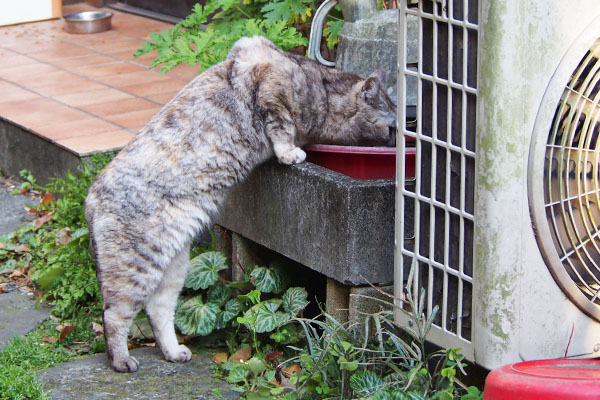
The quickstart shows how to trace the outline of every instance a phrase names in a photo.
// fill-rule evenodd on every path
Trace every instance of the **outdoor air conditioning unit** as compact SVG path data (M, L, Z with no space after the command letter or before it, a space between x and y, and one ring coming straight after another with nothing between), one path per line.
M440 306L429 340L444 347L460 347L469 360L490 369L506 363L543 358L600 357L600 2L596 0L418 0L402 0L400 6L398 104L407 97L406 87L417 84L417 128L407 129L404 107L398 107L399 129L409 140L398 142L396 240L396 296L401 297L413 267L412 291L426 290L426 312ZM418 19L419 59L407 60L406 20L411 15ZM416 180L405 182L403 150L413 142L416 148ZM403 323L408 321L399 311L395 317ZM415 220L405 234L404 223Z

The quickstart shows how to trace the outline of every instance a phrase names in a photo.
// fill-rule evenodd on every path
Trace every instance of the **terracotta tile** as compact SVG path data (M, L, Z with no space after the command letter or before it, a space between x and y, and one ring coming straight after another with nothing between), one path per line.
M64 40L69 43L84 46L90 48L92 48L97 45L105 44L109 44L113 42L119 38L122 34L113 30L108 31L95 33L90 35L80 34L69 34Z
M26 127L33 129L60 121L71 121L88 118L88 116L82 112L48 99L41 98L33 100L17 102L3 105L2 110L2 115Z
M15 86L16 89L12 90L5 90L2 86L0 81L0 104L4 103L8 103L19 102L27 100L31 100L40 98L40 95L36 94L31 91L20 88ZM0 115L4 114L2 108L0 108Z
M176 92L186 85L186 82L178 80L172 79L163 80L127 86L120 88L125 91L141 97L147 97L151 95L159 94L167 92Z
M62 84L67 84L71 82L79 82L86 79L86 78L78 76L70 72L61 70L58 70L54 72L50 72L46 74L36 76L29 79L19 79L19 83L25 87L34 89L45 86L57 83Z
M65 104L75 107L79 107L87 105L109 102L126 99L134 99L134 97L128 94L113 88L106 87L106 88L94 90L80 92L67 94L53 97L57 100Z
M92 154L97 152L118 150L125 146L134 136L133 134L125 130L124 129L101 133L96 135L78 137L59 140L56 143L68 149L77 153L81 156Z
M38 99L30 100L25 100L12 102L8 104L3 105L2 110L2 115L11 118L15 118L25 114L30 114L38 112L43 112L50 111L56 107L60 103L41 97L36 98Z
M96 78L106 76L143 71L144 69L137 65L130 63L120 61L116 61L111 63L83 67L72 70L78 74L92 78Z
M36 129L39 134L53 140L59 140L76 137L94 135L105 132L111 131L120 128L99 118L91 117L86 118L74 121L64 121L42 126Z
M46 96L52 97L72 93L84 92L86 91L104 89L108 86L77 76L73 76L68 80L64 82L48 82L44 85L36 87L34 91Z
M138 98L133 98L129 99L125 99L114 101L109 101L96 104L84 105L80 106L81 109L94 115L101 116L107 116L126 112L144 110L157 107L155 103Z
M167 75L173 78L177 78L182 79L186 81L190 81L199 75L200 71L198 66L183 65L179 65L173 69L168 72Z
M168 92L157 94L156 94L151 95L144 97L148 99L156 102L163 105L169 102L169 101L179 92L176 91L172 92Z
M30 81L41 75L41 76L45 76L50 73L60 71L55 67L49 65L41 63L32 64L8 68L0 68L0 77L9 81L20 83Z
M97 54L90 50L83 47L64 43L64 48L63 46L44 51L38 52L30 55L37 59L44 61L49 61L68 58L75 57L87 56Z
M119 51L131 50L132 54L139 48L141 47L142 40L138 38L124 36L122 35L112 40L108 40L102 43L93 44L93 45L88 46L92 49L99 52L108 53L121 52Z
M137 58L133 58L135 51L127 50L123 51L120 51L112 53L110 55L118 58L125 61L131 62L145 66L149 66L152 61L156 58L156 53L147 54Z
M106 84L116 87L120 88L131 85L151 82L161 80L169 79L168 77L153 71L145 70L143 71L135 72L124 74L109 76L98 78L98 80Z
M23 55L14 52L7 49L0 48L0 68L8 68L25 65L38 63L38 61L33 58Z
M118 125L128 129L132 131L136 132L142 128L160 111L161 107L155 107L155 108L112 115L105 117L105 119Z
M47 40L31 43L31 40L25 40L21 43L5 46L16 51L21 54L30 55L34 55L38 53L53 51L59 51L62 49L70 48L73 46L71 44L49 38L44 38Z
M62 59L58 59L49 61L49 63L66 69L73 70L80 67L94 65L104 64L113 62L117 61L115 58L103 55L97 54L92 55Z

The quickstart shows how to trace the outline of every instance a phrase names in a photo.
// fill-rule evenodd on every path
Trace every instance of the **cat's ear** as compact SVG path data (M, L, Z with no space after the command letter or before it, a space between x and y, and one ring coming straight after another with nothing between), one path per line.
M369 77L369 78L372 77L376 78L380 81L378 82L383 85L385 83L386 75L386 70L382 69L381 69L374 71Z
M365 80L361 89L361 95L365 98L372 98L376 97L380 87L380 82L378 78L376 77L371 76Z

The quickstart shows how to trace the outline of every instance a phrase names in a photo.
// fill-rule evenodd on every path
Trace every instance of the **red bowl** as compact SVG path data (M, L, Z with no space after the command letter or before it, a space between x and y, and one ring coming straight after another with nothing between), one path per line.
M396 147L368 147L348 146L326 145L316 144L318 145L310 145L305 147L308 161L356 179L364 179L368 180L379 179L391 179L395 178L396 166ZM415 156L416 152L415 148L408 147L406 150L406 156L405 163L406 167L405 174L406 178L414 177L415 173Z

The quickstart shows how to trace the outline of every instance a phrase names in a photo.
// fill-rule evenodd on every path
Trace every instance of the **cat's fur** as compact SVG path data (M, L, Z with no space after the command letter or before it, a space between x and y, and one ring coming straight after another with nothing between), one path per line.
M192 357L186 346L178 345L173 326L173 313L188 265L190 240L209 225L228 187L245 178L253 168L274 155L283 165L303 162L306 155L300 146L310 143L361 144L386 144L392 140L390 127L395 127L395 107L381 87L382 77L377 73L367 79L329 69L303 57L283 52L265 38L242 38L233 46L226 60L204 72L182 89L114 159L99 175L91 187L86 202L86 214L97 259L97 273L104 304L104 326L107 352L112 366L117 371L136 371L139 364L127 351L127 335L132 319L144 306L159 345L167 361L186 362Z

